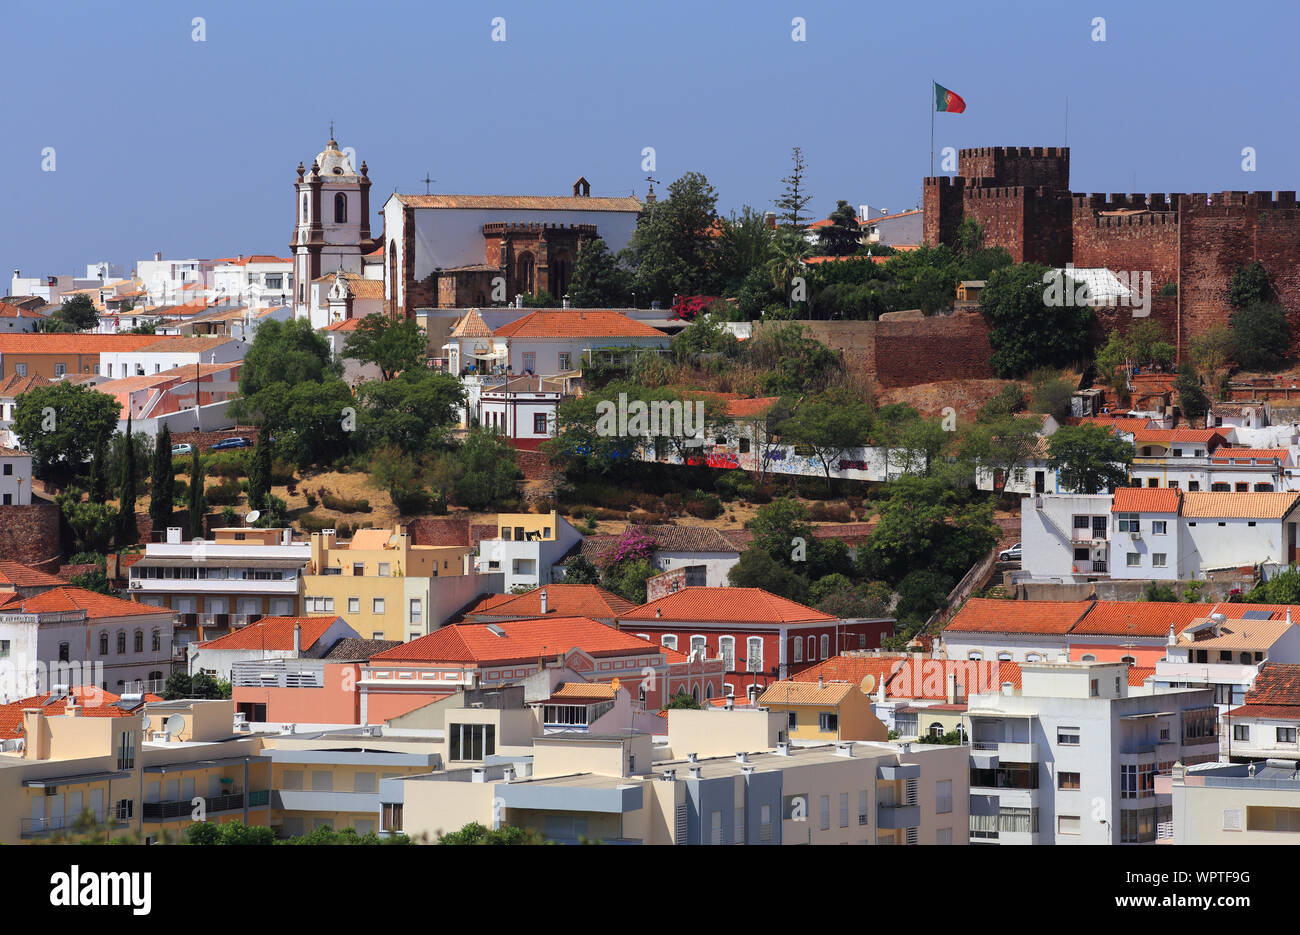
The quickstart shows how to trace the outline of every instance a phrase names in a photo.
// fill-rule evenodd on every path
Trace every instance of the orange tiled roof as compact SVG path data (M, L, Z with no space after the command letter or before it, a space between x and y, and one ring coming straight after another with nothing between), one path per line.
M301 625L301 649L310 649L339 618L326 616L314 617L283 617L266 617L226 635L200 644L201 649L232 650L256 650L260 649L286 651L293 649L294 625Z
M0 584L7 584L16 587L25 587L46 586L59 587L67 584L64 580L55 576L29 567L14 561L0 560Z
M1300 494L1293 492L1188 492L1183 495L1183 506L1182 515L1187 518L1279 519L1289 514L1300 501Z
M1154 675L1155 671L1155 667L1130 666L1128 674L1128 684L1132 687L1140 687L1145 683L1146 679Z
M1176 488L1159 488L1125 487L1114 490L1111 513L1130 512L1178 513L1181 505L1181 491Z
M0 354L7 355L72 354L97 354L118 351L132 351L161 340L155 335L55 333L0 333Z
M493 331L493 337L561 338L585 336L663 338L663 333L643 323L617 312L602 310L549 310L534 312Z
M350 318L329 324L324 330L331 331L355 331L360 326L361 318Z
M944 631L1067 634L1092 606L1090 601L1017 601L971 598L944 627Z
M81 610L86 611L88 620L129 616L158 615L171 615L169 609L122 599L73 586L62 586L30 597L9 601L4 608L5 612L15 612L34 614Z
M782 704L799 705L817 705L838 706L851 692L860 690L859 684L844 682L829 682L819 683L815 681L799 680L787 680L772 683L757 700L760 705Z
M504 600L495 601L487 609L480 605L469 611L467 615L501 616L523 618L535 618L541 615L541 592L546 591L548 606L548 616L567 617L613 618L634 609L636 605L596 585L590 584L559 584L546 585L520 595L500 595Z
M1191 443L1202 443L1208 445L1217 438L1220 445L1226 444L1226 438L1221 431L1214 429L1143 429L1134 433L1135 443L1151 442L1158 444Z
M23 710L42 707L47 717L67 714L68 696L55 697L52 693L45 693L0 706L0 739L15 739L23 736ZM69 691L79 704L78 716L99 717L139 717L138 706L131 710L115 705L121 697L106 690L97 690L91 686L74 686ZM142 696L144 702L155 702L163 700L160 696L147 693Z
M1289 450L1284 448L1265 449L1249 448L1234 448L1219 448L1211 458L1212 463L1221 464L1228 464L1235 460L1242 459L1276 459L1281 463L1287 462L1289 458Z
M834 616L787 599L758 588L722 587L688 587L619 615L619 621L651 621L655 620L742 623L785 623L826 622L837 620Z
M565 682L557 686L550 696L552 700L565 701L612 700L617 697L617 688L610 682Z
M1300 705L1300 665L1267 662L1260 668L1250 691L1245 694L1246 705Z
M1177 634L1191 623L1208 615L1211 605L1179 602L1119 601L1097 601L1091 610L1071 629L1071 635L1099 635L1157 637L1166 636L1172 623Z
M371 663L401 662L466 663L486 666L537 661L540 657L553 658L576 648L592 656L659 655L660 649L647 641L586 617L552 617L539 619L513 620L487 624L454 624L374 656Z
M911 656L907 654L898 653L885 655L842 654L831 657L790 676L797 681L816 681L819 677L829 681L843 681L858 685L865 676L871 676L876 683L888 678L898 668L906 663Z

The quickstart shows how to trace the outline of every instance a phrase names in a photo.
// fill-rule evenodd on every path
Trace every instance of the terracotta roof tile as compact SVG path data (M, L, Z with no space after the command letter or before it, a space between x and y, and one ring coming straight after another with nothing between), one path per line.
M1123 601L1097 601L1089 612L1071 629L1071 635L1099 635L1155 637L1167 636L1171 623L1176 634L1196 620L1206 617L1213 605L1177 602Z
M552 617L540 619L513 620L489 624L454 624L374 656L371 663L404 662L447 663L471 663L481 667L531 661L535 662L540 657L553 658L576 648L592 656L615 656L644 653L658 655L659 648L640 638L586 617Z
M983 632L1065 634L1088 612L1092 605L1091 601L1020 601L971 598L945 626L944 632Z
M169 609L134 602L72 586L62 586L29 597L9 601L4 608L5 612L16 612L30 614L49 613L76 610L86 610L88 620L130 616L157 615L168 615L172 613Z
M0 560L0 584L7 584L16 587L33 587L42 586L59 587L66 583L56 576L34 569L14 561Z
M1154 675L1156 667L1130 666L1128 674L1128 685L1132 687L1140 687L1144 685L1146 679Z
M476 309L471 309L458 320L449 337L457 338L462 337L491 337L493 333L491 328L487 325L480 312Z
M1282 464L1289 464L1290 454L1289 449L1281 448L1268 449L1246 448L1234 448L1219 448L1211 458L1211 462L1217 464L1229 464L1235 461L1246 459L1278 460Z
M119 351L133 351L157 342L161 339L154 335L58 333L0 333L0 355L83 354L98 354Z
M781 704L838 706L852 691L860 691L860 684L856 683L831 681L820 684L816 681L798 680L786 680L772 683L757 700L762 705Z
M1183 494L1183 518L1281 519L1290 513L1300 502L1300 494L1293 492L1190 492Z
M665 338L664 333L618 312L598 310L547 310L534 312L493 331L493 337L514 338L611 337Z
M551 700L572 702L577 701L589 701L612 700L616 698L619 690L610 682L566 682L558 684L550 696Z
M343 618L326 616L322 617L266 617L224 636L199 644L202 650L265 650L288 651L293 649L294 624L301 624L301 649L306 650L312 647L334 623Z
M459 209L516 210L641 212L642 203L633 197L524 196L439 194L419 195L395 194L391 196L404 204L417 208L448 208Z
M485 607L483 602L466 612L467 616L513 617L522 619L539 617L541 613L541 592L546 591L548 606L548 617L553 614L558 617L588 617L594 619L611 619L634 609L636 605L596 585L590 584L567 584L559 583L546 585L519 595L501 595Z
M345 638L338 641L322 658L328 661L359 661L368 660L375 655L403 644L400 640L381 640L358 638Z
M1255 718L1269 720L1300 721L1300 704L1287 705L1245 704L1227 712L1225 716L1229 718Z
M1300 705L1300 665L1266 662L1260 669L1250 690L1245 696L1245 700L1248 705Z
M620 621L651 621L659 619L671 621L770 623L830 622L838 618L758 588L720 587L691 587L665 596L619 616Z
M1125 487L1114 490L1111 513L1128 512L1148 512L1178 514L1181 502L1181 491L1176 488Z
M15 739L23 736L24 709L43 708L47 717L60 716L67 713L68 697L45 693L0 706L0 739ZM121 697L106 690L97 690L89 686L75 686L69 690L79 703L78 716L99 717L138 717L139 705L129 708L116 706ZM142 701L161 701L160 696L145 694Z

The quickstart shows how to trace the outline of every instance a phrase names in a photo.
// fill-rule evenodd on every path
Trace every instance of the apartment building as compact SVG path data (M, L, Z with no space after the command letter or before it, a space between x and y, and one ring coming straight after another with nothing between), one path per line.
M161 340L154 335L58 333L0 333L0 378L15 377L42 377L50 379L72 376L99 376L102 356L109 353L136 350Z
M1300 626L1293 622L1291 608L1251 604L1238 619L1229 619L1226 614L1216 611L1196 620L1169 639L1165 657L1155 663L1154 679L1158 686L1179 687L1208 687L1214 691L1215 701L1222 715L1245 702L1264 666L1300 664ZM1225 730L1225 743L1231 745L1231 738Z
M226 635L196 644L188 658L189 674L194 675L201 672L231 682L233 669L240 662L268 662L275 660L320 659L340 640L359 636L340 616L318 617L266 617Z
M1022 687L975 695L968 702L970 773L970 833L972 844L1103 844L1150 843L1171 834L1172 803L1169 793L1157 791L1156 776L1169 774L1177 761L1186 765L1218 759L1218 716L1209 689L1172 689L1156 693L1129 689L1129 665L1115 662L1022 664Z
M479 573L501 573L504 577L502 591L507 592L519 587L533 588L553 582L552 566L559 563L568 552L582 541L582 535L553 509L549 514L499 514L497 518L498 537L480 539L475 565Z
M784 714L788 718L787 733L790 739L827 742L842 741L882 741L887 739L888 728L872 711L870 693L864 692L862 683L830 681L820 678L816 681L781 680L769 686L758 699L758 705L771 711Z
M428 546L415 544L407 528L357 530L348 545L341 545L332 529L312 534L310 561L303 579L305 613L340 615L360 636L377 640L412 640L428 634L482 594L500 588L501 576L473 574L470 558L471 546Z
M1269 661L1260 666L1251 687L1244 695L1244 703L1222 714L1223 725L1220 746L1221 758L1226 762L1242 763L1276 759L1292 762L1300 761L1300 744L1296 743L1300 726L1300 664Z
M525 736L526 725L513 722L510 711L471 709L448 713L449 755L457 742L463 758L466 735L473 739L472 759L447 758L447 770L380 784L383 831L435 836L474 821L490 827L519 826L564 844L588 840L633 844L905 844L966 843L966 748L882 743L792 744L784 736L785 714L757 709L670 710L666 744L655 745L647 734Z
M398 641L345 638L336 642L319 658L289 657L235 661L231 667L231 680L237 712L248 723L313 724L360 724L360 693L354 689L361 677L361 668L372 656L402 644Z
M1174 816L1172 840L1177 845L1295 845L1300 840L1300 795L1300 773L1293 758L1244 763L1206 763L1184 768L1181 764L1174 766L1170 780Z
M102 351L100 355L99 375L111 379L154 375L180 368L188 368L193 376L197 365L204 364L225 364L242 360L250 345L240 340L221 337L192 336L188 337L155 337L149 344Z
M130 597L139 603L168 610L178 615L176 630L177 661L185 661L185 647L232 631L267 615L296 616L301 610L302 572L310 559L310 543L293 541L291 528L222 528L212 530L212 541L197 539L185 542L180 527L169 527L164 542L147 544L144 556L128 568L128 582Z
M257 737L233 737L231 701L144 702L104 694L94 699L64 694L32 700L21 712L15 738L0 743L0 844L34 843L59 837L80 838L79 820L89 814L99 838L135 836L146 844L177 837L198 813L211 822L239 821L250 826L269 823L270 771Z
M32 458L30 453L14 448L0 446L0 506L21 505L30 505L32 494Z

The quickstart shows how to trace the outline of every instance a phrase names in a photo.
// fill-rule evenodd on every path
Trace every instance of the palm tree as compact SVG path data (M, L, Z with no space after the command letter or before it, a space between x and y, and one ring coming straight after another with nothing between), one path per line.
M804 261L811 253L811 249L801 232L794 230L785 230L778 232L773 245L773 255L767 264L772 277L772 286L786 296L788 306L792 306L791 284L803 267Z

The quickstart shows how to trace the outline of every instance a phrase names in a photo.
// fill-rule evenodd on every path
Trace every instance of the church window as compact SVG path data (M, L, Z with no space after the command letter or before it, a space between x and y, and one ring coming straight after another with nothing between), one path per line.
M305 221L308 219L308 196L304 193L302 200L302 220Z
M335 223L346 223L347 219L347 202L346 195L342 193L335 194L334 202L335 210Z

